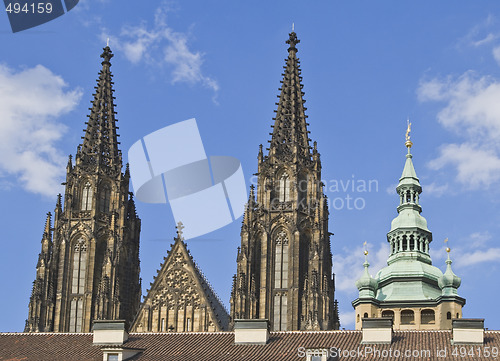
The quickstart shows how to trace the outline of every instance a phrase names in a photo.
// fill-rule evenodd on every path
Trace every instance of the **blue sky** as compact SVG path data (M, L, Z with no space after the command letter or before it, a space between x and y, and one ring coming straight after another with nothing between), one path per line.
M196 117L207 155L228 155L240 159L248 185L257 167L258 144L268 142L274 109L292 21L301 42L298 46L312 139L318 141L330 205L330 225L335 272L342 327L353 328L354 314L350 302L358 296L354 283L362 271L362 243L368 241L373 274L384 265L389 251L386 237L399 200L394 191L405 161L404 135L407 116L413 121L413 160L423 188L421 204L434 238L430 251L435 265L444 270L444 238L450 238L454 272L463 279L458 293L467 299L463 317L482 317L489 329L500 329L500 313L492 311L498 305L500 262L500 31L500 6L499 2L444 1L438 2L282 1L256 2L222 1L145 2L84 0L70 13L36 28L12 35L6 13L0 18L0 152L0 177L2 248L0 255L1 331L22 331L24 324L46 213L53 210L69 153L74 155L81 136L100 65L100 54L108 36L115 55L112 62L122 153L141 137L167 125ZM192 254L227 307L242 219L223 228L187 242ZM142 222L141 245L141 274L145 292L175 235L173 216L167 206L137 203ZM336 189L335 184L373 181L371 190ZM349 208L346 197L353 198Z

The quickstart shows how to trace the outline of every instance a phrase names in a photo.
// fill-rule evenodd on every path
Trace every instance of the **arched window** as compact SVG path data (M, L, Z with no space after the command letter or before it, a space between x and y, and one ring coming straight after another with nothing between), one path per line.
M279 201L281 202L285 202L289 201L290 195L290 182L289 178L287 174L283 174L280 179L279 184Z
M274 297L274 331L287 331L287 292L279 292Z
M87 181L82 191L82 195L81 210L85 211L87 210L91 210L92 208L92 204L93 190L91 184Z
M86 267L87 259L87 246L84 240L80 239L75 245L74 249L73 258L72 288L72 293L77 294L84 294L85 282Z
M70 332L82 332L83 310L83 299L80 295L84 294L85 290L87 255L87 247L86 242L81 238L75 245L73 255L72 284L71 292L76 295L71 301L70 310Z
M366 318L370 317L369 316L368 313L365 312L363 317Z
M414 313L412 310L403 310L401 313L401 324L414 324L415 320Z
M69 331L72 332L82 332L83 310L83 299L80 297L76 298L76 297L71 300L70 311L70 327Z
M106 184L102 188L99 195L99 210L102 212L109 212L110 204L111 191L110 186Z
M394 311L390 310L384 310L382 313L382 317L385 318L393 318L394 320Z
M451 320L452 316L451 317L451 312L447 312L447 319L450 320Z
M275 262L274 266L275 270L275 279L274 281L275 289L284 289L288 288L288 251L289 241L286 232L282 230L279 232L275 241ZM277 292L274 297L274 331L287 330L287 292Z
M287 235L284 231L280 231L275 241L275 288L283 289L288 288L288 245L289 243Z
M435 314L434 310L429 309L425 309L421 311L421 323L424 324L434 324L435 322Z
M413 251L415 248L414 236L412 234L409 238L409 244L410 242L409 249L411 251Z

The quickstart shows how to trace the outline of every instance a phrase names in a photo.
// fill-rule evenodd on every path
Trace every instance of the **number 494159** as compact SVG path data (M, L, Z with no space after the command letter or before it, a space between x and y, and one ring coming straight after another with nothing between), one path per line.
M29 13L33 14L37 13L39 14L48 13L52 13L52 3L48 2L49 3L39 3L35 4L35 3L21 5L20 3L14 2L9 2L6 8L6 10L9 14L13 13L17 14L22 13L28 14Z

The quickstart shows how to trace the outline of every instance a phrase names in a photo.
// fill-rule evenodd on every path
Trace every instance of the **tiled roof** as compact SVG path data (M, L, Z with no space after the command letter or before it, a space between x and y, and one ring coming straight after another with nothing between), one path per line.
M233 332L193 333L132 333L124 346L128 348L144 349L144 351L130 359L136 361L198 361L202 360L219 361L248 361L306 360L298 352L307 349L323 349L338 348L344 352L351 352L350 356L342 353L340 360L411 360L432 361L459 360L468 361L489 360L500 360L500 355L487 357L483 354L487 346L492 353L493 346L500 350L500 331L486 331L484 346L453 346L450 342L452 335L451 331L395 331L392 344L361 345L362 331L327 331L309 332L293 331L291 332L271 332L267 345L235 345ZM92 334L19 333L17 334L0 334L0 361L21 361L85 361L102 360L102 352L99 346L92 345ZM446 357L438 357L437 350L446 350ZM419 353L405 358L406 351ZM382 357L392 349L392 356ZM456 347L457 355L452 355ZM400 356L394 357L399 350Z
M103 357L100 348L92 345L93 335L88 333L0 333L0 361L7 361L95 361L102 361Z

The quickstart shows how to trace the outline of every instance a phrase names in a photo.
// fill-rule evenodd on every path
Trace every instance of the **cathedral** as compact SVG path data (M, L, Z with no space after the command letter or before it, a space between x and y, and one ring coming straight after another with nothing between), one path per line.
M102 64L86 129L82 143L78 146L74 162L70 154L66 170L64 202L62 195L58 195L53 217L48 213L41 244L41 250L36 267L36 278L33 284L25 330L31 332L91 332L93 319L123 319L131 321L137 312L141 299L139 240L141 222L136 213L135 204L129 189L130 176L128 166L123 173L122 154L119 147L114 107L112 74L110 70L113 54L107 46L101 56Z
M25 328L25 332L91 332L93 321L123 319L133 332L183 332L224 331L232 328L237 319L267 319L274 331L301 330L331 330L339 328L338 306L334 296L335 291L330 238L328 228L329 212L321 181L321 161L316 142L310 144L302 80L296 45L300 42L293 31L287 40L288 52L270 145L265 154L261 144L258 155L258 183L256 189L252 186L241 229L241 245L237 253L237 272L233 280L229 314L195 263L182 236L182 225L178 226L177 236L143 302L141 296L139 248L140 222L129 187L130 174L127 164L124 173L115 117L112 75L110 69L113 55L108 45L104 48L102 65L83 142L78 146L74 164L70 155L67 167L64 198L59 194L54 213L47 216Z
M390 249L386 266L373 277L369 273L368 253L365 249L364 273L356 283L360 295L352 303L355 310L355 330L340 330L329 229L329 210L321 179L322 164L316 142L310 143L301 73L297 53L298 36L293 31L287 40L288 50L269 147L258 149L257 187L251 186L241 228L241 244L238 249L228 312L191 255L184 240L182 223L177 224L177 233L142 301L139 250L141 224L129 187L130 173L128 165L123 167L117 132L111 68L112 53L108 45L102 50L102 64L85 133L73 160L70 155L66 171L65 194L58 195L54 213L47 214L24 333L0 333L0 359L44 361L119 361L128 360L151 361L198 360L240 361L244 359L259 361L277 360L322 361L350 358L371 360L399 358L435 360L454 360L467 349L467 360L491 360L500 355L500 331L484 330L484 319L466 319L461 317L465 299L457 295L461 280L452 270L449 247L445 273L433 265L429 251L432 237L419 200L422 189L413 164L409 124L406 141L407 152L404 168L396 190L399 198L398 212L387 235Z
M315 331L338 330L340 326L332 261L328 204L321 180L322 163L316 142L310 143L300 64L297 54L299 41L295 32L291 32L287 41L288 50L269 147L258 146L257 187L251 186L241 228L241 245L238 249L228 312L190 254L183 236L181 222L177 227L177 234L143 300L140 275L139 243L141 223L129 187L130 174L128 164L123 168L115 118L112 75L110 69L113 55L108 45L102 50L102 64L83 141L78 147L74 161L70 155L66 170L65 195L58 195L54 214L48 213L42 238L26 323L25 332L92 332L94 322L106 320L123 320L129 330L136 333L159 332L216 332L233 330L243 320L266 320L271 331ZM465 301L457 292L461 279L452 272L449 254L445 274L432 264L429 249L432 238L419 201L422 188L413 166L409 124L405 143L408 151L404 168L396 190L399 196L398 215L392 222L387 238L390 245L389 264L374 277L370 276L367 258L363 275L356 283L360 296L352 302L356 314L355 327L360 331L366 319L390 319L395 330L451 330L455 319L460 319Z
M334 278L332 272L332 255L328 228L329 212L321 181L321 161L316 142L310 147L302 87L302 80L296 45L300 42L293 31L287 41L289 46L275 121L267 155L260 144L258 156L257 189L251 188L241 232L241 246L238 250L237 261L237 272L234 278L231 296L231 319L269 319L272 330L318 330L339 329L339 323L337 305L334 299Z

